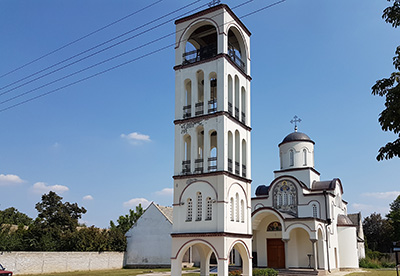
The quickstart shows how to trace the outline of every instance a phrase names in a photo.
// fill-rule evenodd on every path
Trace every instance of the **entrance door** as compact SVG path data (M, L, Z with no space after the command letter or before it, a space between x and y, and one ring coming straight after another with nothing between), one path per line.
M273 268L285 268L285 255L284 242L280 239L267 239L267 257L268 267Z

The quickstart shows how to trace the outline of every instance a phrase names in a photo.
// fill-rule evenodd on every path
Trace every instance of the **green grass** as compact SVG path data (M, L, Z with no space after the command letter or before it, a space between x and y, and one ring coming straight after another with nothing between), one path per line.
M113 270L106 270L90 271L86 271L66 272L60 273L38 274L31 274L25 276L134 276L136 275L150 273L151 271L156 272L170 271L170 269L115 269Z

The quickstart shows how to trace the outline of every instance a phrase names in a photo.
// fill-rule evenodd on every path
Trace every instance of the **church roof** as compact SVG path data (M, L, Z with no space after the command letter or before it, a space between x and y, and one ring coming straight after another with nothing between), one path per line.
M291 133L285 137L281 143L278 145L280 146L283 144L291 142L299 141L299 142L303 141L304 142L310 142L314 144L315 144L315 142L311 140L311 138L307 135L303 133L294 131L296 132Z
M339 214L338 216L337 225L340 226L356 226L349 217L345 215Z
M312 184L312 189L310 190L316 191L321 190L319 191L329 190L333 190L337 187L335 186L338 185L340 186L341 193L343 194L343 188L340 179L336 178L335 179L326 181L314 181Z
M167 219L172 223L173 221L173 208L171 207L161 206L157 204L154 204Z
M269 186L263 185L259 185L256 189L255 193L257 197L258 196L264 196L268 195Z

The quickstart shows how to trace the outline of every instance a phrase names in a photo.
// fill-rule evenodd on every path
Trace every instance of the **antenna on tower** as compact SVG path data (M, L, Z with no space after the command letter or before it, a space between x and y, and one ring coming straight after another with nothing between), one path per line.
M294 122L295 126L294 131L297 132L298 126L297 128L297 123L300 123L302 120L296 115L295 114L294 118L289 122L293 124Z
M208 5L210 8L215 6L219 4L220 4L221 1L219 0L213 0L210 2L209 3Z

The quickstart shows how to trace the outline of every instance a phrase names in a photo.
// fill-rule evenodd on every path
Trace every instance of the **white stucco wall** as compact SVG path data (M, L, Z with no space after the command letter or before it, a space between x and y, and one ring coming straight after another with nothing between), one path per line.
M340 268L359 268L358 257L357 243L356 232L356 227L338 227L338 238L339 248Z
M151 204L137 222L127 233L127 249L124 264L124 266L147 266L145 265L154 266L170 266L171 242L171 237L172 225L163 214L159 211L155 205Z
M117 269L122 268L124 255L124 252L41 252L24 252L1 252L0 257L0 263L16 275L31 274L38 274L59 272L80 271L85 271L111 269Z

